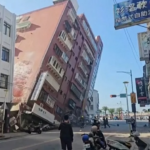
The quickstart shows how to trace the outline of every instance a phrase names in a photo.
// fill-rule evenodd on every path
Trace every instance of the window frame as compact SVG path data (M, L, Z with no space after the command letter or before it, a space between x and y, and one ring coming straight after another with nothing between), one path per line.
M4 89L8 89L8 80L9 76L5 74L1 73L0 76L0 84L0 88ZM4 81L5 82L5 86L3 86L1 85L2 83L1 82L3 82L2 79L1 80L2 76L5 77L6 77L6 81Z
M10 56L9 58L10 54L10 50L8 48L4 47L2 47L2 58L1 56L2 61L9 62L10 62ZM6 58L6 54L8 54L8 60L6 60L5 56ZM3 52L5 52L5 55L3 59L3 56Z

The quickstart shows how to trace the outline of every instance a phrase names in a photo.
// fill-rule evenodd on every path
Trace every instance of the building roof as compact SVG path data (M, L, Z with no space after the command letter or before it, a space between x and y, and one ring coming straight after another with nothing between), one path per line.
M38 10L34 11L24 14L20 22L24 21L23 20L23 19L28 18L28 22L30 22L31 26L23 31L19 32L17 32L18 37L17 38L15 46L16 48L15 58L14 79L14 91L13 93L14 97L13 102L17 103L21 101L26 102L28 99L36 80L36 78L39 72L45 55L47 51L52 40L58 25L64 11L67 5L68 1L64 1L66 2L59 3L55 5Z

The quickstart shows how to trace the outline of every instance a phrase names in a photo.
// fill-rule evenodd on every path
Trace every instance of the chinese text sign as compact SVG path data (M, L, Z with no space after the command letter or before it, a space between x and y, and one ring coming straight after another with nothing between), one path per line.
M137 97L139 105L142 101L145 101L146 103L147 99L145 88L144 79L142 78L136 78L135 81L136 85Z
M133 26L139 24L147 23L150 16L150 0L129 0L127 1L115 4L114 7L114 15L115 29L121 29L126 27Z
M143 33L138 33L138 40L139 48L140 60L142 61L149 60L150 46L150 32L141 32Z

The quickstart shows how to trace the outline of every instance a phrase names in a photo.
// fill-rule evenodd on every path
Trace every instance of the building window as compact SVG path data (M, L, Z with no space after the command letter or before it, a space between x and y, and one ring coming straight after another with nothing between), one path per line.
M8 87L8 75L2 74L1 73L0 80L0 88L2 88L7 89Z
M56 64L56 60L54 60L53 66L57 65Z
M56 55L60 57L62 54L63 53L60 49L57 44L55 44L53 49L54 49Z
M4 34L10 37L11 33L11 27L8 23L4 22Z
M6 48L2 47L2 60L8 62L9 62L9 50Z
M48 93L43 89L41 91L38 99L41 101L47 102L46 101L48 97Z

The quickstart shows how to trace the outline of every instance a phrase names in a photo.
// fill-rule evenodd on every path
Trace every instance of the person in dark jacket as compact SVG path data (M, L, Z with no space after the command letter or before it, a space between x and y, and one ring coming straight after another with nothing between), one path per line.
M104 116L103 119L104 128L106 128L106 120Z
M62 150L66 150L66 147L68 150L72 150L73 135L73 132L71 124L69 123L69 119L68 115L65 115L64 118L64 122L60 124L59 128L60 132L60 137Z
M108 118L106 116L106 127L107 125L110 129L109 121L108 123Z

